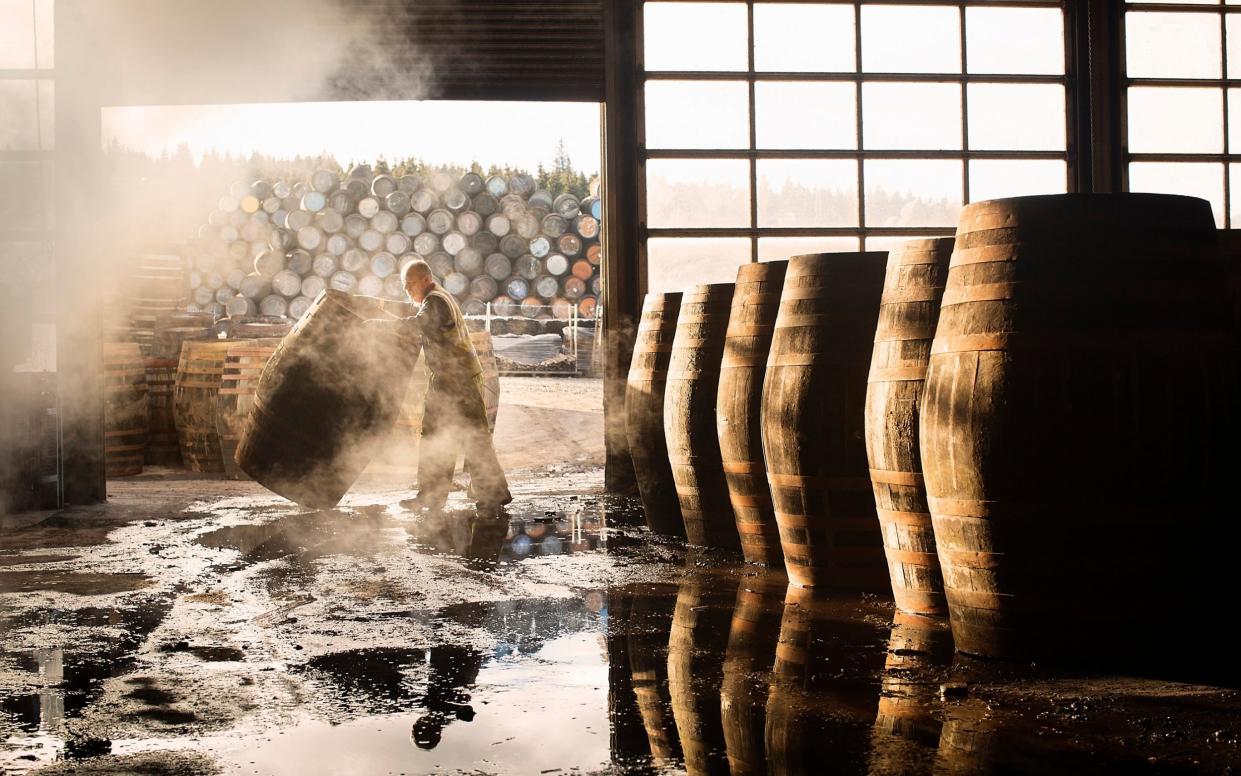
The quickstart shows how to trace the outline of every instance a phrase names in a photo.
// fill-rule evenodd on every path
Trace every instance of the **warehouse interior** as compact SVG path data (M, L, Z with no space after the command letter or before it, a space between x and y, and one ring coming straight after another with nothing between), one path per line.
M511 0L281 0L0 0L0 425L0 766L5 774L604 773L1230 773L1241 760L1241 675L1220 648L1239 531L1218 485L1240 465L1241 243L1233 229L1241 7L1230 0L575 0L548 7ZM549 150L571 129L556 106L598 119L599 165L573 181L466 157L436 166L301 155L293 142L315 128L290 126L288 157L209 178L205 167L179 181L120 169L111 138L120 123L147 129L163 113L363 105L371 125L474 109L495 138L542 131ZM460 308L485 426L512 503L485 499L462 424L446 436L467 449L442 510L416 502L439 376L432 345L371 325L414 313L403 269L419 258ZM434 134L409 120L413 148Z

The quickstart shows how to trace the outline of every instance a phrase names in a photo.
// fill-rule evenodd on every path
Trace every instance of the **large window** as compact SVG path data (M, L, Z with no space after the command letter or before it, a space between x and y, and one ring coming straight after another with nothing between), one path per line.
M1241 214L1238 192L1241 141L1236 134L1241 128L1236 113L1241 107L1241 0L1182 1L1175 3L1126 3L1124 40L1127 176L1128 190L1190 194L1211 201L1219 227L1232 226Z
M732 280L738 264L818 251L882 249L908 238L951 233L963 203L996 197L1066 191L1069 177L1067 144L1070 74L1066 70L1065 19L1060 2L892 3L645 2L642 23L646 253L650 290L672 290L694 283Z

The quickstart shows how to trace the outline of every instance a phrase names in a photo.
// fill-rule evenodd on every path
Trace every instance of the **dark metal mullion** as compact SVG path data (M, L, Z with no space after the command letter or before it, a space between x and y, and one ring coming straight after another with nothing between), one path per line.
M755 64L754 2L750 0L747 4L748 66L747 78L749 122L749 147L751 151L757 151L756 131ZM750 157L749 164L750 188L750 224L753 229L758 228L757 207L757 155ZM751 240L751 263L758 263L758 239L756 235Z
M1065 150L979 150L889 149L852 150L844 149L776 149L752 150L740 148L728 149L646 149L646 159L798 159L802 158L825 159L859 159L863 158L914 159L1043 159L1067 160L1068 155Z
M1226 153L1197 153L1189 152L1181 153L1171 152L1167 153L1155 152L1135 152L1126 154L1126 159L1131 162L1200 162L1207 163L1211 162L1224 163L1237 161L1237 156Z
M1058 7L1061 0L968 0L969 5L981 7L1012 8L1037 8ZM865 0L867 5L900 6L941 6L945 4L944 0ZM781 2L795 5L808 4L844 5L854 3L858 0L781 0ZM681 2L720 2L720 0L677 0Z
M741 227L658 227L649 229L649 237L668 237L672 238L703 237L738 238L743 237L800 237L843 236L892 235L897 236L927 234L953 234L954 226L910 226L904 227L764 227L757 228Z
M1230 125L1229 108L1229 87L1223 85L1221 89L1223 129L1223 149L1225 156L1230 155L1230 148L1229 129ZM1226 162L1223 165L1223 218L1226 229L1231 227L1230 163ZM1229 74L1227 58L1227 45L1226 14L1220 12L1220 49L1221 71L1224 82L1228 81Z
M961 2L959 6L959 42L960 66L962 75L968 74L968 69L966 15L966 2ZM969 150L968 99L968 83L963 80L960 85L961 115L961 150L967 154ZM962 207L970 202L970 192L969 181L970 163L966 157L961 157L963 196Z
M857 185L857 212L859 235L859 249L864 250L867 233L866 217L865 158L863 105L863 80L861 76L863 69L861 3L855 1L854 6L855 34L855 67L857 76L855 80L855 122L857 157L856 163Z
M1125 85L1130 86L1139 86L1155 88L1215 88L1222 85L1235 88L1241 85L1241 79L1229 78L1205 79L1201 78L1153 78L1136 77L1126 78Z

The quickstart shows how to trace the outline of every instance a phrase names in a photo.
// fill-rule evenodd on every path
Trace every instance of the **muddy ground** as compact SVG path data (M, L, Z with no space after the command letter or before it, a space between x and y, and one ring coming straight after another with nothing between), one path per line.
M510 378L496 434L516 498L504 519L479 519L459 491L444 514L415 514L400 508L413 472L393 461L374 465L337 510L308 512L250 483L196 478L165 469L110 483L108 504L3 519L0 542L0 769L7 773L157 774L610 773L1101 773L1227 773L1241 762L1241 700L1235 690L1171 678L1058 672L1042 667L986 663L952 655L949 636L937 623L896 617L886 598L790 589L784 577L651 537L634 498L603 495L601 423L597 381ZM1223 651L1202 661L1232 661Z

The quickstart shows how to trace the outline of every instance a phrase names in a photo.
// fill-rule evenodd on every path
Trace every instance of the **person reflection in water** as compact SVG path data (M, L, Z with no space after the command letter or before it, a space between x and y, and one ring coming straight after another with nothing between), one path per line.
M437 285L427 262L415 259L403 271L404 290L418 307L417 314L391 322L411 339L421 339L430 379L425 405L419 453L417 497L400 502L408 509L442 510L446 502L458 458L464 453L465 468L470 474L470 496L476 500L480 514L497 515L502 507L512 500L507 481L494 449L483 398L482 368L471 342L464 318L453 296Z
M444 728L454 720L469 722L474 718L474 711L470 703L472 689L477 679L483 660L483 654L469 646L442 644L431 648L427 691L422 703L427 713L417 719L412 726L411 737L415 745L422 749L433 749L439 744Z

